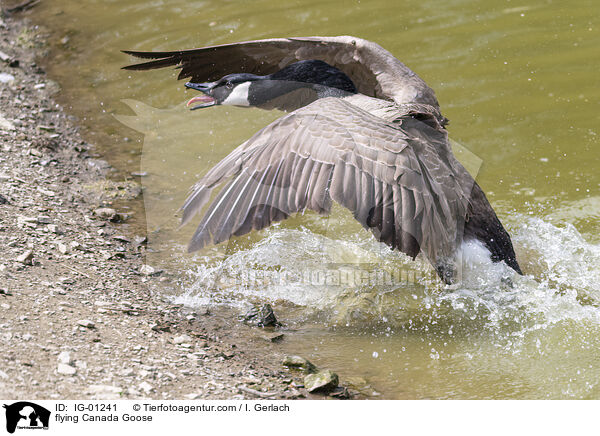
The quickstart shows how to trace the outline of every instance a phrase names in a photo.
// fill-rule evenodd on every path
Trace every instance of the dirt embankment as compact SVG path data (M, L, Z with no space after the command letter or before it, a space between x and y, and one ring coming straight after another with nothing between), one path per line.
M0 275L0 398L15 399L153 398L176 399L209 398L294 398L311 395L302 389L302 376L284 369L276 343L266 342L264 331L204 310L195 311L166 302L157 290L168 275L155 273L144 267L145 237L130 234L127 215L121 210L114 210L112 201L136 197L142 192L134 180L117 183L106 178L108 164L91 156L92 147L79 136L75 118L66 114L52 99L61 89L48 78L35 59L46 52L44 39L37 30L17 18L4 16L0 24Z

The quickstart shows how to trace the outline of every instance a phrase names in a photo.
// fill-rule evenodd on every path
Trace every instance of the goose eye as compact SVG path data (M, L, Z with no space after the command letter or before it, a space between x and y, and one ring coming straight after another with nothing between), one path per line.
M233 88L233 84L231 82L227 82L225 86L226 86L227 89L231 90Z

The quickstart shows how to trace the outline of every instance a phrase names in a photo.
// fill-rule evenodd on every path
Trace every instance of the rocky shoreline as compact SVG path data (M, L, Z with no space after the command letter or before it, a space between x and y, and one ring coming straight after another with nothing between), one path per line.
M142 194L135 180L116 182L108 178L111 169L107 163L94 157L94 147L81 137L74 117L67 114L52 98L61 90L36 62L45 51L43 35L33 26L15 16L4 16L0 21L0 211L0 341L3 351L0 355L0 397L8 399L112 399L119 398L190 399L257 399L326 398L308 392L304 387L304 374L282 365L284 358L277 350L277 331L266 336L264 328L240 323L235 315L212 314L209 310L193 310L167 302L158 291L162 283L170 281L167 273L160 274L145 264L145 236L132 234L128 210L120 210L115 200L127 201ZM337 383L337 375L325 370L321 375L307 378L312 383L321 383L330 392ZM333 389L333 396L348 397L348 389Z

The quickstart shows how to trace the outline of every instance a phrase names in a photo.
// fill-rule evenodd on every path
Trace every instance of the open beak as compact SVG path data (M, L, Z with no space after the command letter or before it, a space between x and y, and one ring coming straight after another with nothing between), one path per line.
M187 102L186 106L190 106L196 104L189 110L194 110L208 107L216 105L216 101L210 94L212 87L213 83L199 83L187 82L185 86L192 89L197 90L204 94L194 97Z

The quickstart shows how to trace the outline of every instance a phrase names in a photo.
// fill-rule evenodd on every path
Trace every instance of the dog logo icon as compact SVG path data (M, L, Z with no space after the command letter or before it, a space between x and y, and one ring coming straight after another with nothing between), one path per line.
M6 428L9 433L14 433L16 429L48 429L51 412L43 407L31 402L21 401L8 405L2 405L6 410Z

